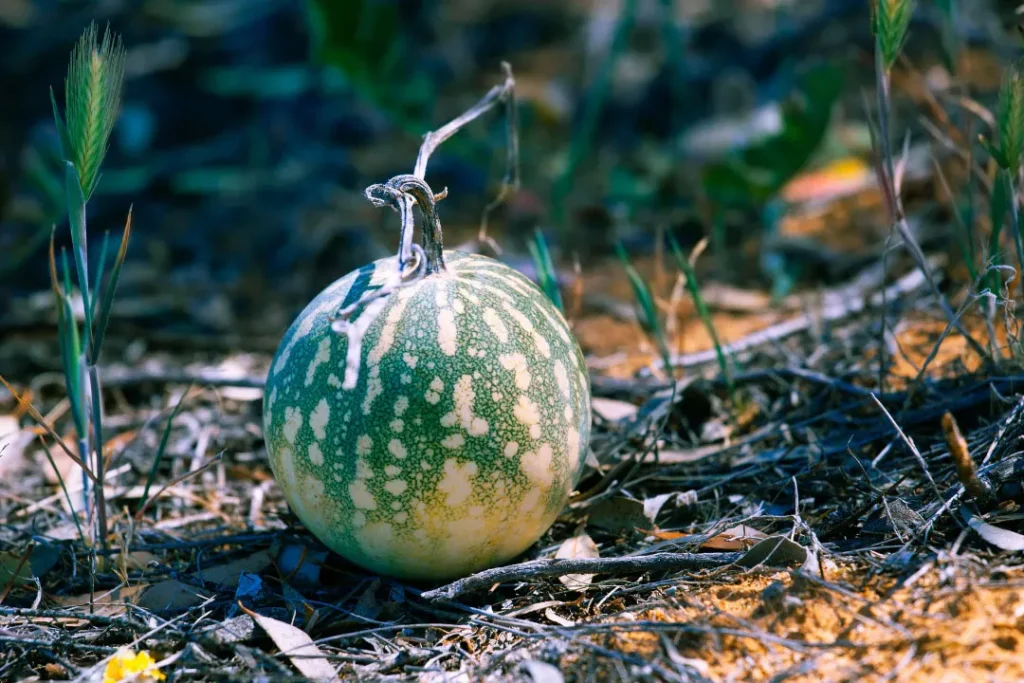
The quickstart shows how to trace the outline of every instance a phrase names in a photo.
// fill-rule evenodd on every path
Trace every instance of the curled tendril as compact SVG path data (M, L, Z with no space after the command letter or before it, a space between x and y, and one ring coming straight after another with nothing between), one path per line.
M336 311L329 318L332 331L349 337L343 388L350 389L357 384L361 359L361 348L364 335L386 304L386 299L400 289L416 283L428 275L445 270L442 252L441 229L436 210L436 202L447 196L447 190L435 195L425 181L413 175L399 175L382 184L370 185L365 191L365 196L375 207L391 207L401 215L401 226L396 268L379 288L364 292L355 302ZM423 247L412 241L415 225L414 208L418 204L426 220L423 231Z
M402 214L402 227L400 236L399 263L403 265L410 250L414 221L412 215L413 205L406 199L411 197L419 207L425 219L423 230L423 241L426 258L426 273L431 274L444 271L443 249L441 225L436 210L436 203L447 197L447 188L436 194L422 178L411 174L400 174L392 178L385 183L372 185L366 189L365 195L372 204L379 207L389 206Z

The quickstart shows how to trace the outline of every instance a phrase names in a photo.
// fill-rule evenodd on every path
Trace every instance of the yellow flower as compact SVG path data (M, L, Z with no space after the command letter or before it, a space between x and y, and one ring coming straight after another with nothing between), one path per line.
M147 651L137 653L127 650L119 650L108 663L104 674L103 683L117 683L126 679L140 682L161 681L165 679L165 675L157 668L155 662Z

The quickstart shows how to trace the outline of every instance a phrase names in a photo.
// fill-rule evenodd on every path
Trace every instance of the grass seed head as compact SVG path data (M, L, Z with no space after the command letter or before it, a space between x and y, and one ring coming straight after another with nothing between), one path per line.
M1021 72L1020 63L1010 66L1004 76L999 99L998 114L1000 158L1001 165L1015 177L1020 168L1021 159L1024 154L1024 76Z
M98 180L100 166L107 150L108 141L119 112L125 59L125 51L119 37L106 30L101 41L97 42L97 30L95 24L89 24L73 51L65 84L67 139L70 148L64 151L77 170L84 197L88 200Z
M888 71L895 63L902 49L909 27L909 23L915 8L916 0L873 0L871 4L872 8L872 26L878 45L884 68Z

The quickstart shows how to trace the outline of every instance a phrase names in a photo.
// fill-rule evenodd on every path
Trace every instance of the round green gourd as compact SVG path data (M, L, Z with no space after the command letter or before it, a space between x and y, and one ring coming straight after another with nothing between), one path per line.
M577 483L587 451L591 421L590 384L580 349L560 312L531 280L495 259L437 248L443 267L364 306L377 314L353 319L355 325L371 319L360 337L332 331L331 314L355 303L396 276L397 257L381 259L338 280L317 296L296 319L281 342L268 375L264 405L264 429L271 467L294 513L317 538L343 557L371 571L411 580L447 580L510 560L530 547L553 523Z

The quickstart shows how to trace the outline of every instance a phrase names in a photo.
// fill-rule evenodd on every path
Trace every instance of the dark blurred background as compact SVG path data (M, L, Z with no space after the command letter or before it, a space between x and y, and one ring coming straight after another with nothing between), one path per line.
M501 80L500 60L510 61L517 80L523 189L492 219L492 233L505 250L501 257L530 270L526 241L535 227L544 231L562 268L576 255L585 268L607 257L619 239L634 254L651 250L659 231L669 230L687 247L708 234L740 260L744 242L762 235L782 188L799 172L835 159L863 155L869 147L861 90L873 84L868 0L453 0L445 2L402 0L294 1L275 0L0 0L0 320L32 317L33 295L47 290L46 246L51 225L57 224L57 245L69 243L48 90L52 86L61 105L70 49L91 20L122 35L128 54L123 108L90 210L91 251L97 259L103 231L111 229L114 250L130 204L134 207L134 232L115 310L122 324L187 334L241 334L273 340L317 290L357 266L395 251L398 221L392 212L372 208L361 195L364 187L412 169L421 135L458 114ZM432 157L427 177L434 189L449 188L441 213L449 248L476 237L482 209L497 193L506 161L505 119L499 108L467 128ZM961 2L955 40L1011 50L1013 3ZM922 70L941 63L950 37L945 34L937 2L922 2L906 54ZM715 277L753 279L764 276L755 255L751 267L716 268ZM738 166L726 162L773 135L786 140Z

